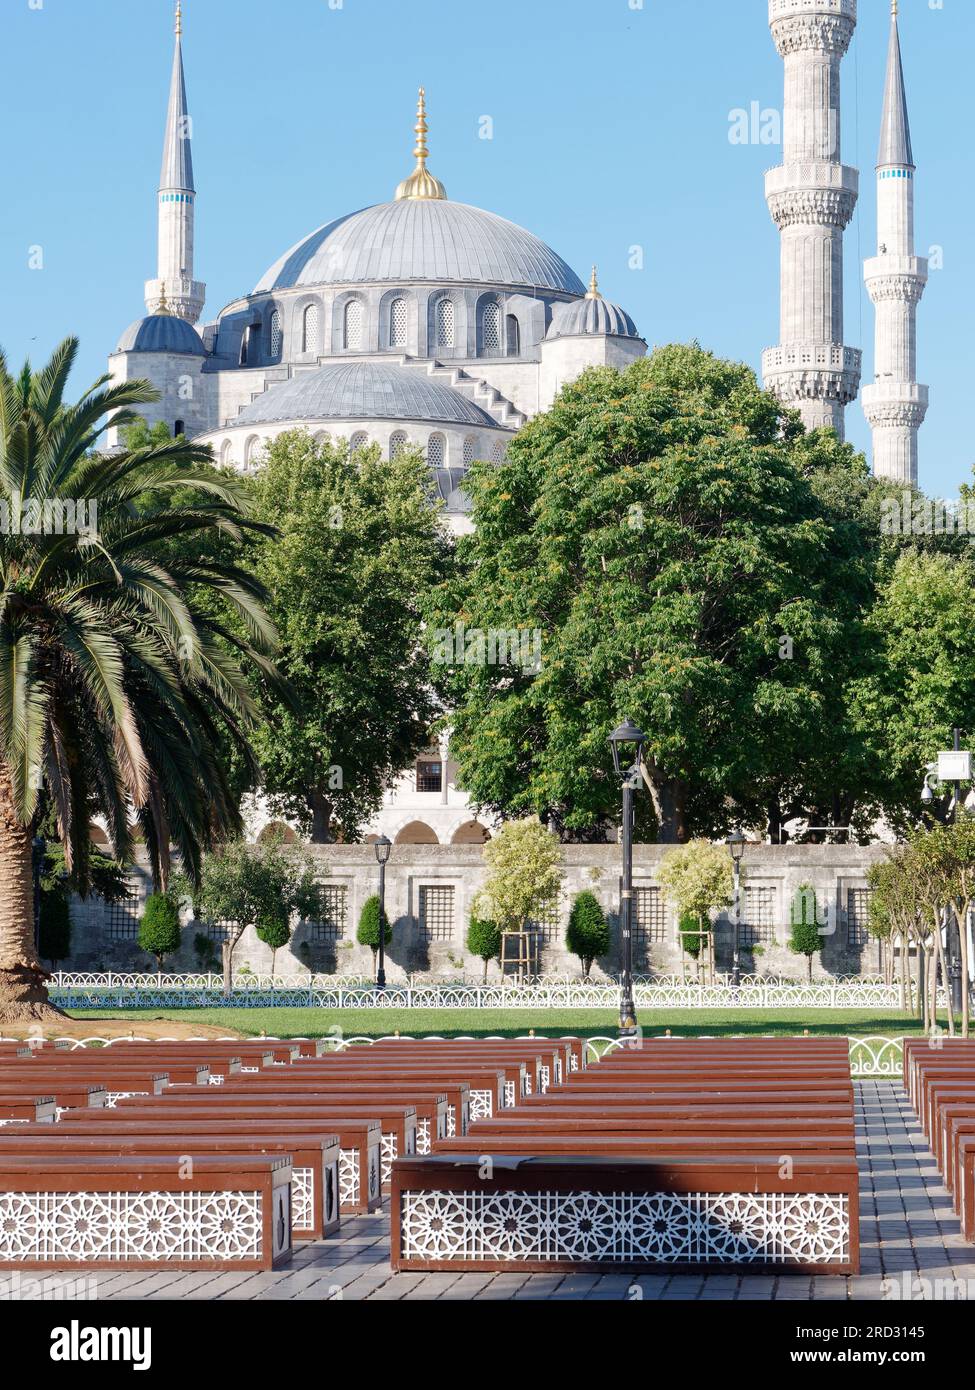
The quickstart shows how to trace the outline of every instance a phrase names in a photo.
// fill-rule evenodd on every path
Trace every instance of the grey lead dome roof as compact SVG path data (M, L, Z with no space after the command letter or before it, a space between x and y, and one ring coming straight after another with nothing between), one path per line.
M546 335L547 339L570 336L591 335L603 335L638 338L639 333L633 320L621 307L601 297L595 298L588 297L580 301L559 305L555 311L552 323Z
M426 378L415 371L393 364L357 362L328 365L296 376L269 389L235 418L233 424L305 420L368 420L387 419L425 421L498 429L497 421L454 389Z
M449 200L401 200L370 207L325 225L302 240L272 266L257 285L255 293L300 286L391 281L474 282L583 295L585 288L566 262L537 237L514 224L491 213Z
M206 356L206 350L200 336L188 321L168 314L155 314L137 320L124 331L116 347L115 352L166 352Z

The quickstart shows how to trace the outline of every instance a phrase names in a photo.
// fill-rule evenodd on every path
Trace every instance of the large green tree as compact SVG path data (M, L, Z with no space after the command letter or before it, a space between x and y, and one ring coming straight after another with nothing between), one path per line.
M39 373L27 366L14 378L0 356L0 805L0 1020L43 1016L49 1008L33 943L31 836L49 798L68 870L84 892L89 880L89 819L93 812L104 816L116 860L128 861L138 827L160 887L167 879L171 843L176 845L188 875L197 877L203 847L239 824L238 809L215 749L225 733L247 757L246 731L256 714L244 668L257 665L269 674L274 637L259 582L234 563L180 559L171 542L221 530L239 537L253 525L232 482L202 474L209 452L178 441L104 455L94 451L109 414L121 425L132 419L131 407L157 398L148 382L98 382L73 406L63 395L78 344L69 338ZM236 615L241 628L229 649L190 593L216 592ZM190 484L206 498L190 508L170 505L172 491Z
M464 784L477 804L511 815L535 811L564 834L601 836L620 803L605 738L623 715L631 715L649 736L645 752L652 816L640 829L668 842L722 831L736 812L765 818L768 804L798 785L838 777L837 758L846 758L851 783L862 770L844 746L844 685L857 666L863 617L871 596L870 564L859 525L840 524L840 499L865 483L865 467L827 431L806 437L799 421L759 388L752 371L691 346L661 349L626 370L590 369L513 440L504 465L476 465L469 481L476 531L458 544L458 572L434 597L429 637L456 726L453 744ZM499 631L510 635L504 646L490 638Z
M263 788L279 813L298 818L314 842L354 838L364 820L379 807L385 785L410 764L428 741L437 709L429 678L429 658L422 640L422 603L430 586L442 579L449 549L430 499L428 468L419 453L407 452L385 461L375 447L350 454L346 445L315 441L305 430L282 434L269 447L254 486L257 516L277 529L276 538L260 550L257 571L273 595L273 614L281 633L280 667L290 682L294 702L266 699L256 749L262 769Z

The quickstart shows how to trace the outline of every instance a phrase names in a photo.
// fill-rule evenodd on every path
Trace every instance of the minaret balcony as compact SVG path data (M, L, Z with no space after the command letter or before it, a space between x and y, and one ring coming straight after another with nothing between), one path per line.
M765 179L765 194L771 215L779 230L796 225L824 225L845 228L852 219L859 193L859 172L853 167L829 162L812 161L781 165L766 172Z
M847 405L857 398L862 370L862 352L858 349L827 343L795 343L766 349L762 355L762 372L765 388L783 400L808 399L832 400Z
M886 378L881 378L872 384L863 387L862 402L865 412L874 407L892 404L918 407L926 411L929 404L929 386Z
M864 263L864 275L867 288L873 301L884 299L899 299L916 303L921 297L928 280L928 259L923 257L892 254L885 254L866 259Z

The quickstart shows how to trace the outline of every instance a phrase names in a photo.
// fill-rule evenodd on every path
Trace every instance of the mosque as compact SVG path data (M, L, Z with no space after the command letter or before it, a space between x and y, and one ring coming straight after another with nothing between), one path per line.
M386 458L417 445L424 451L454 531L469 528L462 477L474 459L501 461L511 438L528 419L549 407L562 387L593 364L623 368L645 354L648 346L626 310L602 297L594 270L587 284L553 249L527 230L488 211L453 202L429 166L427 103L420 89L413 168L388 201L328 220L279 257L244 295L201 324L207 286L195 278L194 235L196 204L190 119L183 65L181 4L177 4L174 55L158 194L158 264L145 289L146 314L125 330L108 362L113 379L147 378L160 391L159 401L142 409L146 419L212 448L218 462L243 470L256 468L267 441L295 427L357 447L377 443ZM861 351L843 342L843 238L859 197L859 172L841 162L840 67L855 32L858 0L769 0L769 28L785 67L783 164L766 174L766 200L781 237L781 343L763 353L764 386L801 413L808 428L827 425L843 435L845 410L860 393ZM893 2L877 171L878 251L865 265L867 288L876 307L876 379L861 395L873 435L874 473L909 484L917 480L917 436L928 405L928 389L916 382L916 314L928 272L914 245L914 164L898 27L897 0ZM490 825L472 817L445 744L431 749L389 793L372 831L408 843L481 843Z

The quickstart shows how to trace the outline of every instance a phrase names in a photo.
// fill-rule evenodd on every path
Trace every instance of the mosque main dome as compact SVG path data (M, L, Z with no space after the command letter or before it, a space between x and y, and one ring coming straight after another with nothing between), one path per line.
M373 206L330 222L305 237L275 262L255 287L255 294L317 285L416 281L442 283L465 282L583 296L585 287L573 270L555 251L530 232L490 212L441 198L419 199L405 198Z

